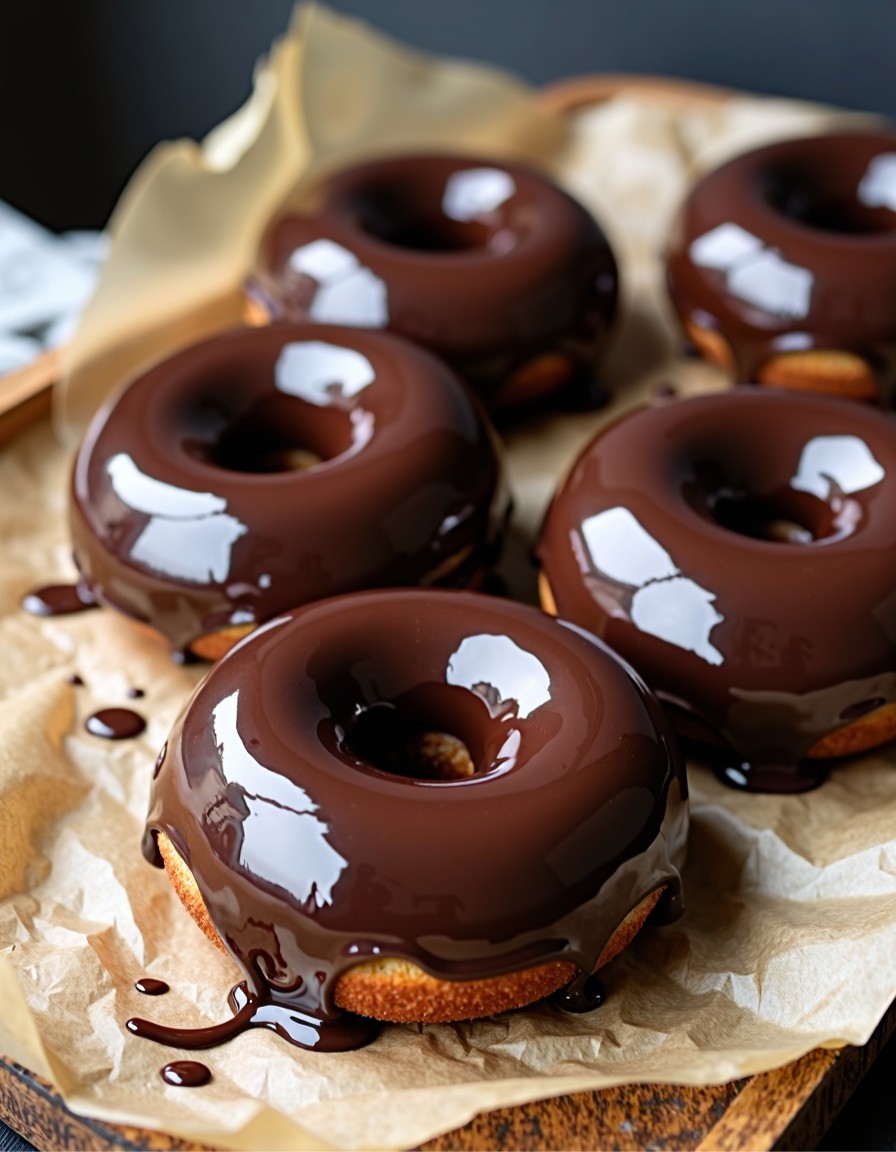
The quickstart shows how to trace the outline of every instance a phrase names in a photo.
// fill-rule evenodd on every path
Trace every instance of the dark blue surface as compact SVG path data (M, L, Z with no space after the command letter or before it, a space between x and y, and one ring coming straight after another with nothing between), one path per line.
M31 0L4 0L0 7L0 107L15 111L0 118L0 197L56 228L102 226L126 178L153 143L164 137L200 136L244 101L250 89L253 63L287 25L292 0L250 4L242 0L156 0L151 4L123 4L118 0L89 0L51 6ZM630 71L669 75L896 114L896 86L892 82L892 62L896 55L896 5L879 0L726 0L516 0L456 0L440 4L406 0L335 0L333 7L365 19L409 44L433 51L498 62L537 84L575 73Z

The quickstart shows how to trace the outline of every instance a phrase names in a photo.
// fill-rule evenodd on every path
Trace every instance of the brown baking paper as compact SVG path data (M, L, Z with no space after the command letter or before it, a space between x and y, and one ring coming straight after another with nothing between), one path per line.
M153 760L199 671L174 667L163 647L109 611L41 620L20 611L20 596L34 584L73 577L64 522L68 457L42 425L23 436L0 457L4 546L0 565L0 1051L53 1081L75 1111L231 1148L400 1148L458 1126L480 1110L629 1081L709 1083L770 1069L822 1044L863 1043L896 995L896 759L893 749L837 766L821 790L798 797L747 796L724 789L700 765L692 765L693 817L684 919L669 928L648 930L606 970L607 1004L590 1016L567 1016L547 1005L456 1026L389 1026L367 1050L340 1054L303 1053L266 1031L249 1034L204 1055L215 1079L196 1092L164 1086L157 1071L178 1054L128 1034L123 1023L134 1013L187 1027L224 1019L226 993L239 975L184 914L162 874L144 863L139 846ZM441 145L528 154L537 141L541 159L601 215L620 256L627 300L606 376L618 399L609 411L543 420L512 435L508 455L519 515L509 562L528 591L533 577L520 560L557 477L597 427L668 380L687 392L722 386L714 369L679 359L658 259L673 208L696 171L724 154L774 136L813 131L843 118L827 110L757 98L675 104L633 90L562 123L552 121L535 95L485 68L423 61L348 22L318 10L261 65L254 100L202 146L166 145L145 162L117 213L111 262L74 348L75 373L59 398L59 423L75 430L116 377L152 355L148 334L170 348L188 332L230 322L260 224L275 202L292 195L311 165L386 146ZM82 722L96 706L135 706L149 722L141 737L112 744L87 735ZM172 992L155 1000L138 995L132 983L146 974L168 981ZM85 686L65 683L77 671Z

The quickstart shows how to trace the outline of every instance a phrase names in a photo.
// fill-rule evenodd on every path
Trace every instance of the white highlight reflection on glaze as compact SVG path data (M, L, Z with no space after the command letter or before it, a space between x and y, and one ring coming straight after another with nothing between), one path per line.
M516 185L511 175L504 170L493 168L474 168L452 173L446 182L441 205L443 213L451 219L466 222L494 211L511 198L516 191Z
M638 587L652 580L661 580L677 574L678 569L668 552L646 531L628 508L615 507L589 517L582 523L582 533L594 567L607 577L620 583Z
M376 374L369 360L356 350L320 341L303 341L285 344L275 365L274 376L277 389L319 407L326 407L332 404L334 396L348 399L356 396L375 380Z
M106 465L113 491L126 507L149 516L149 520L129 550L130 558L145 567L171 577L193 583L225 582L229 574L232 546L248 531L241 521L226 512L227 500L210 492L193 492L144 474L129 455L119 452Z
M872 208L881 207L896 211L896 153L884 153L873 157L859 185L857 192L858 199L865 205Z
M300 275L306 275L317 283L318 287L308 308L309 318L320 323L345 324L358 327L379 329L389 326L388 295L386 283L369 268L361 264L355 254L348 249L329 239L320 239L294 250L289 257L290 270Z
M517 703L516 716L524 720L551 698L549 674L540 660L533 654L522 648L507 636L498 634L479 634L466 637L450 658L446 671L446 683L466 688L483 696L483 690L493 689L496 704Z
M723 664L723 655L710 641L711 630L725 618L714 608L715 595L681 573L671 556L643 526L629 509L617 506L589 517L582 523L582 533L594 570L601 576L634 589L628 616L639 630L696 655L713 665Z
M213 710L213 730L219 753L222 774L226 782L240 789L248 811L241 821L242 837L239 860L240 867L266 881L286 889L302 904L311 899L317 907L331 904L333 891L348 862L327 841L328 826L313 814L318 808L299 785L262 765L246 748L239 734L237 723L239 690L219 702Z
M806 444L802 451L796 473L790 483L793 488L810 493L822 499L828 499L834 486L841 494L848 495L873 487L885 478L885 471L873 455L867 444L858 437L850 435L816 436Z
M795 320L804 318L809 314L814 278L809 270L784 260L778 252L765 246L760 239L739 225L724 223L697 238L689 245L689 256L698 267L725 273L727 290L734 296L772 315Z

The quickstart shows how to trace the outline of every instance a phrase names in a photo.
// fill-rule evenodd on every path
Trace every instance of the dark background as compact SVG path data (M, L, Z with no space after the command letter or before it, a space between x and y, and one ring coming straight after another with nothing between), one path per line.
M131 171L156 141L184 135L198 138L242 103L250 91L253 63L289 22L289 0L0 0L0 197L57 230L102 226ZM896 4L889 0L349 0L337 0L332 6L363 18L408 43L433 51L498 62L537 85L565 75L606 71L655 73L878 111L896 117ZM896 1122L890 1105L896 1073L896 1051L891 1043L823 1144L827 1149L896 1149ZM0 1148L9 1139L0 1125Z
M289 21L289 0L0 0L0 197L56 229L102 226L129 174L155 141L183 135L199 137L243 102L249 92L253 63ZM671 75L896 114L896 4L891 0L335 0L334 7L359 16L408 43L433 51L499 62L536 84L574 73L630 71Z

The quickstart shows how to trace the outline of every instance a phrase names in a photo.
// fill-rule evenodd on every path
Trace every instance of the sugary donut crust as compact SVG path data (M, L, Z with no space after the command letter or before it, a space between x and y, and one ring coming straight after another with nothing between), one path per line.
M732 350L727 340L717 331L696 325L692 320L685 320L683 324L687 336L703 357L721 368L725 373L733 378L736 374L736 366Z
M551 961L526 970L486 979L446 981L431 976L409 961L397 959L377 959L354 966L341 976L335 985L334 1000L337 1006L361 1015L395 1023L450 1022L475 1018L525 1006L553 993L573 979L577 970L573 964L563 961ZM205 935L222 951L226 950L212 922L194 877L168 837L159 831L157 842L169 878L180 900ZM611 961L634 939L663 894L662 887L651 893L628 914L606 944L595 966L596 971Z
M815 349L778 354L767 359L757 369L757 383L787 389L836 395L859 401L870 401L879 398L880 389L877 377L866 360L852 352L830 349ZM735 360L730 344L722 334L714 330L702 327L689 320L683 324L688 337L703 356L733 378L736 374Z
M862 357L848 351L819 349L791 352L771 357L762 363L757 372L758 383L783 388L829 394L860 401L871 401L879 396L880 390L877 378L871 367Z
M222 658L237 643L252 631L255 626L250 624L232 626L204 634L193 641L189 646L191 652L200 659L214 662Z
M886 704L830 733L815 743L807 753L807 757L815 759L835 758L854 755L867 751L896 738L896 704Z

